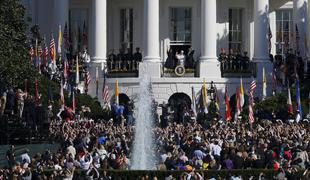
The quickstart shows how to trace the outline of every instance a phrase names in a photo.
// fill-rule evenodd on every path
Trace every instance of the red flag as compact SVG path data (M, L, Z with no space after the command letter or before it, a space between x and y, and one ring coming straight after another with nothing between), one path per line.
M288 97L287 101L288 111L289 114L293 114L293 107L292 103L291 98L290 88L288 86Z
M231 120L231 112L229 99L228 90L228 88L226 84L225 93L225 120L227 121Z
M64 43L64 47L67 51L68 53L70 46L69 39L68 30L67 23L65 23L64 31L63 35Z

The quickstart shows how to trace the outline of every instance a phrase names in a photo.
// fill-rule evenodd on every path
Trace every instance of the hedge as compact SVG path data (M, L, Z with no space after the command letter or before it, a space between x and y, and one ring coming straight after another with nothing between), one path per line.
M107 175L115 179L120 179L124 180L137 179L146 175L151 178L157 177L159 179L163 179L171 174L175 178L181 177L183 174L191 172L189 171L170 170L165 171L147 170L107 170L99 169L100 176L103 176L103 172L106 171ZM260 174L263 173L266 179L272 179L280 172L270 169L238 169L234 170L199 170L195 171L198 172L206 179L214 178L219 179L226 179L233 175L238 176L242 176L243 179L249 179L252 175L256 179L258 179ZM74 171L74 179L83 179L85 176L85 171L81 170L82 169L78 169ZM302 178L304 170L298 170L294 175L299 178ZM54 170L50 169L47 169L43 172L46 176L50 176Z

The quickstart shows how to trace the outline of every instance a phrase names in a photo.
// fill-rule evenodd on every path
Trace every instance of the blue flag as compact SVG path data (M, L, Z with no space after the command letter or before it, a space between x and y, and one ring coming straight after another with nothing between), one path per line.
M302 117L302 109L300 97L300 89L299 84L299 80L297 77L296 88L296 104L297 112L296 121L299 122L299 121Z

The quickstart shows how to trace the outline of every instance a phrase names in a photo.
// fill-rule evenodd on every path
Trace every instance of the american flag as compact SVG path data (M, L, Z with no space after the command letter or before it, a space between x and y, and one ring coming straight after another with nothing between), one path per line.
M39 57L42 57L43 53L43 51L41 45L38 46L38 51Z
M70 47L69 39L68 30L67 23L65 23L65 24L63 35L64 43L64 47L68 52Z
M50 56L52 60L52 61L56 60L56 52L55 41L53 36L51 36L50 45Z
M66 59L64 62L64 67L63 74L64 72L63 76L64 74L64 79L66 80L68 76L68 69L69 65L68 67L68 62Z
M87 70L85 73L85 87L87 90L89 85L91 81L91 79L90 72Z
M104 104L107 104L109 101L109 90L108 86L106 82L106 73L104 70L104 80L103 85L102 96Z
M253 92L254 94L254 89L255 89L257 85L256 86L256 82L257 81L253 80L250 85L248 93L249 97L249 122L250 124L254 123L254 119L255 121L254 116L253 109L254 101Z
M31 59L34 55L34 49L32 45L30 45L29 54L29 55Z

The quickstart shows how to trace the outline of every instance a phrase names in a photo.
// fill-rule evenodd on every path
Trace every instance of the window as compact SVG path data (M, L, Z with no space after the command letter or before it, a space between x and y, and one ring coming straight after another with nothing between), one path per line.
M125 50L126 49L128 48L133 49L133 9L131 8L124 8L120 10L120 40L121 48Z
M285 9L287 10L280 10L276 11L276 49L277 53L281 54L285 54L289 49L293 48L293 27L294 29L293 22L293 11L289 9Z
M243 10L240 8L232 8L234 9L229 9L229 49L233 49L235 51L239 51L239 53L242 49L242 16Z
M192 12L191 8L171 8L170 11L170 37L171 43L177 43L190 44L191 42L192 37L191 36L192 29L191 25L192 19Z
M88 36L88 13L87 9L72 9L70 10L69 23L69 30L70 36L69 36L72 47L71 46L73 53L74 53L82 51L83 47L83 36L84 30L87 36ZM89 42L86 42L86 47L88 43ZM87 39L88 40L90 38L87 38ZM85 28L84 26L85 23Z

